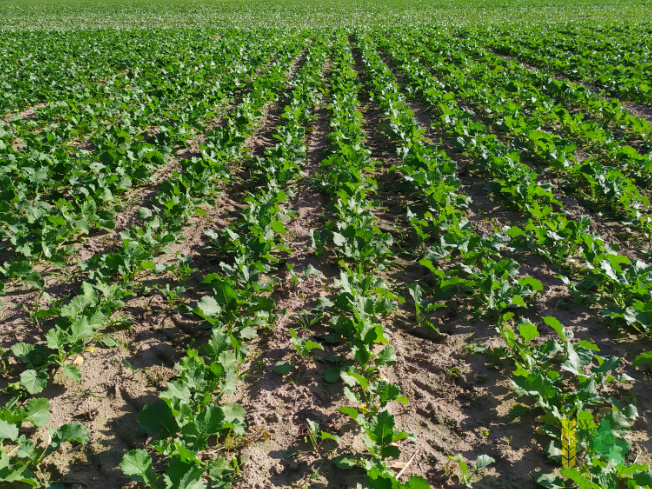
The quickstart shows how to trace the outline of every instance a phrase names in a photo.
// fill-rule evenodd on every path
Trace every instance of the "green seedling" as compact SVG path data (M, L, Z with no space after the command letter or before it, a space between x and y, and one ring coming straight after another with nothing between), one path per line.
M296 332L292 327L289 330L291 337L290 342L294 347L298 356L299 362L307 362L312 360L314 356L310 353L315 350L322 350L324 349L322 345L314 341L304 338L299 338Z
M128 360L124 359L120 360L122 361L113 360L113 364L114 363L121 366L126 367L131 371L132 377L133 379L137 373L138 373L143 369L139 368L135 368Z
M439 332L438 328L431 322L427 320L427 314L438 308L442 308L446 307L445 304L437 303L431 303L427 300L423 298L423 290L417 281L408 286L408 288L410 295L413 299L415 304L415 311L417 323L422 326L427 326L438 332Z
M181 307L183 306L183 295L186 291L186 288L183 286L177 286L171 289L170 283L166 283L164 288L159 287L155 287L165 298L170 308Z
M35 427L44 427L50 419L50 405L48 400L43 398L33 398L25 405L20 405L16 399L12 399L0 409L0 462L2 466L0 473L0 483L8 483L12 486L17 483L22 483L36 488L45 487L51 487L48 479L42 469L42 464L47 456L59 449L64 442L88 443L89 435L86 429L80 423L70 423L54 428L49 428L47 439L29 440L25 434L18 434L23 423L30 423Z
M319 424L316 422L306 418L307 428L305 432L304 442L310 442L313 452L322 457L324 452L323 445L328 440L334 441L337 446L340 442L340 438L337 436L319 429ZM284 457L289 458L302 453L306 453L305 451L295 450L289 450L284 453ZM327 452L331 452L335 449L333 448Z
M480 455L470 469L464 460L461 455L451 456L449 454L449 462L446 467L445 472L452 475L456 476L460 482L464 484L468 488L472 488L472 480L480 471L482 469L490 464L495 462L495 459L487 455ZM459 468L459 474L456 473L455 468Z
M313 355L310 353L315 350L323 350L323 346L311 340L304 338L299 338L296 332L292 327L289 331L291 336L290 342L295 348L297 357L293 363L286 361L276 363L273 370L282 375L286 375L297 371L297 379L292 381L294 382L298 381L305 364L313 360Z
M310 311L302 310L293 318L297 322L300 328L304 331L310 331L323 318L323 314L317 311Z
M47 317L58 316L61 304L69 297L67 296L54 301L53 297L42 288L39 294L35 300L35 303L33 309L28 308L26 305L21 303L20 306L28 315L32 324L37 330L41 331L42 327L41 320ZM51 307L47 308L42 307L44 301L51 304Z

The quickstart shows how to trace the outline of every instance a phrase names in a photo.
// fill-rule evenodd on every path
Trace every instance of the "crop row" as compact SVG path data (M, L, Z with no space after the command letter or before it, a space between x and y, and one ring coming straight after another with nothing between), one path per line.
M255 121L262 116L261 108L277 97L278 91L284 87L287 72L292 68L303 41L294 38L286 50L277 53L277 59L268 72L249 82L251 91L246 94L230 120L237 123L229 126L231 139L237 141L237 146L229 148L221 144L224 133L220 128L208 134L202 148L202 157L180 162L184 172L177 172L160 184L153 204L137 210L141 224L121 233L121 244L115 251L95 256L81 266L87 273L87 280L82 283L80 292L64 304L56 303L51 307L39 309L38 299L31 318L44 337L44 343L15 343L10 350L18 361L24 365L18 381L9 386L14 397L5 405L4 420L8 423L21 423L32 412L21 407L25 399L42 392L48 384L49 379L59 368L74 381L80 382L82 373L76 365L67 361L71 356L81 352L98 340L104 338L103 329L122 320L114 314L124 306L124 299L139 293L143 286L138 279L150 271L161 273L166 271L177 278L177 287L166 291L169 298L180 293L179 289L192 270L183 259L171 267L155 264L156 257L167 251L168 245L182 239L184 224L205 201L214 201L217 182L229 179L230 173L226 163L240 152L240 146ZM45 455L37 451L29 452L22 448L10 456L3 451L3 458L8 457L6 466L12 469L6 480L18 480L37 486L46 481L30 472L32 468L37 470ZM22 446L34 445L31 440L15 438L12 434L6 437ZM39 398L29 401L28 406L45 404L46 399Z
M506 231L509 237L523 239L522 244L512 243L514 248L535 250L562 270L572 291L588 294L597 293L607 304L604 314L627 323L647 334L649 326L644 312L649 301L649 281L650 265L640 261L633 262L627 257L618 253L617 245L606 243L598 235L589 232L589 218L571 219L563 210L563 205L552 194L553 186L539 180L536 172L520 161L520 151L503 143L480 122L474 119L474 114L459 106L454 95L441 86L440 82L414 62L406 49L394 48L388 45L387 50L405 75L416 96L430 107L437 121L436 125L455 137L459 149L471 155L478 172L485 178L501 185L498 195L523 212L529 220L524 228L514 227Z
M545 487L568 487L566 480L589 487L611 487L618 483L648 485L649 470L646 464L625 464L625 458L630 445L622 439L638 415L636 408L606 396L608 384L617 380L611 373L618 367L620 359L599 356L597 346L585 341L574 344L570 341L574 336L553 317L544 318L545 323L556 331L561 341L550 340L542 345L531 343L539 334L537 328L526 318L519 319L513 326L508 325L515 313L507 313L499 319L497 329L506 341L506 347L499 352L513 359L517 368L512 380L517 396L534 396L545 413L541 418L546 427L542 430L554 439L548 450L548 456L563 464L562 477L552 474L543 474L536 480ZM424 152L423 137L400 93L389 70L362 40L361 44L372 70L373 89L387 115L391 115L391 124L386 126L392 138L408 144L398 151L402 157L405 179L422 195L426 195L430 210L447 207L448 213L422 215L409 211L411 223L418 226L417 235L426 240L425 229L441 235L441 243L429 248L421 263L429 268L439 280L431 297L443 301L452 294L469 293L480 296L483 311L500 310L517 307L517 314L533 305L524 301L543 289L537 280L524 276L517 280L518 263L508 260L493 261L492 255L506 245L504 235L476 236L460 223L461 214L452 212L454 202L463 203L465 199L453 192L457 186L451 171L454 167L446 155L431 148ZM418 315L421 306L424 316L433 306L418 285L411 288ZM395 61L409 79L411 65L388 48ZM428 161L430 182L423 176L419 178L411 166L418 162L421 167ZM457 274L446 274L442 261L455 255ZM573 439L569 442L568 433L560 428L578 423L578 433L573 432ZM584 449L584 465L574 469L577 453ZM521 415L531 409L519 405L514 411ZM605 434L612 437L611 446L603 442ZM617 381L626 382L633 379L622 375ZM606 404L608 415L598 410ZM618 446L618 454L611 452L612 445ZM433 228L423 228L425 223L437 225ZM437 202L432 195L438 195L441 200Z
M616 386L634 379L616 373L622 359L600 355L596 345L578 340L553 317L541 318L554 337L543 342L534 320L544 284L523 272L514 255L527 251L543 257L558 272L577 301L597 300L604 317L649 337L652 330L652 265L631 259L591 228L588 216L574 218L558 197L557 185L629 222L631 236L646 242L652 230L648 201L650 125L573 84L552 82L465 39L452 39L426 28L416 33L406 30L293 32L282 38L273 31L261 31L245 46L240 32L204 44L195 37L177 40L182 49L161 65L139 68L107 81L131 55L104 52L91 88L76 91L63 105L53 102L65 89L34 87L34 93L21 92L6 110L17 111L40 99L49 101L32 122L13 117L0 135L0 156L7 162L0 173L0 235L4 247L0 275L3 292L36 288L34 307L23 307L35 341L14 343L1 360L10 377L2 394L10 397L0 411L0 480L48 487L42 462L65 441L88 443L88 432L77 422L50 429L48 441L27 436L22 423L43 427L49 422L50 402L42 396L57 372L78 383L85 372L72 359L76 355L113 342L106 328L127 323L125 304L154 290L175 310L199 322L196 342L175 365L176 376L138 416L149 441L125 454L120 465L124 475L149 488L229 487L246 462L239 454L247 433L247 412L234 398L243 384L251 340L273 327L280 309L273 297L281 281L279 272L295 249L286 224L298 215L292 209L295 188L305 175L306 144L316 109L327 96L330 129L321 168L311 183L329 201L326 225L310 232L313 252L338 268L338 277L307 315L325 319L328 341L345 347L324 378L341 387L345 403L338 412L354 421L366 452L344 453L334 460L338 469L363 469L368 488L429 488L420 475L403 482L393 464L417 437L401 429L392 407L410 400L382 374L398 361L389 324L405 290L412 296L418 325L436 329L430 318L453 299L472 304L474 317L493 321L505 344L492 352L515 363L512 380L516 396L535 400L512 410L516 416L541 414L542 431L552 439L547 455L564 466L559 474L546 474L537 479L544 487L652 487L647 465L626 463L630 446L623 438L638 415L635 407L619 401ZM456 161L427 137L407 100L426 106L436 133L473 162L466 167L492 185L492 195L519 211L524 223L482 234L473 226L466 211L473 201L461 191L463 174ZM380 230L377 216L387 208L373 198L379 187L376 177L384 169L401 180L400 190L411 202L404 215L417 244L412 254L431 276L430 287L418 282L396 286L383 279L399 251L392 233ZM187 256L163 263L198 215L217 209L225 187L245 204L237 221L204 233L217 267L203 276L199 290L185 289L194 265ZM126 209L130 187L154 183L156 169L173 164L172 174L157 181L152 198L138 203L134 225L121 231L112 246L75 265L78 242L114 229L116 213ZM288 331L296 354L291 364L276 364L276 373L287 375L324 348L309 329ZM265 148L263 156L251 155L247 144L276 100L282 121L274 128L275 145ZM372 158L371 133L395 148L399 163L388 169ZM47 271L51 265L72 270L64 276L75 281L72 297L56 297L47 292L58 276ZM315 449L339 439L309 420L307 431ZM199 133L198 153L169 163ZM370 127L370 106L380 109L380 126ZM494 461L481 455L474 466L479 469ZM458 458L463 481L468 482L465 462Z
M629 100L638 101L649 106L652 102L652 88L650 81L652 62L647 46L650 36L645 26L634 26L597 33L592 29L590 35L585 27L557 26L538 25L516 30L511 25L508 32L498 29L488 28L473 33L481 42L501 52L515 56L522 60L543 68L563 73L573 79L585 80L594 84L611 94Z

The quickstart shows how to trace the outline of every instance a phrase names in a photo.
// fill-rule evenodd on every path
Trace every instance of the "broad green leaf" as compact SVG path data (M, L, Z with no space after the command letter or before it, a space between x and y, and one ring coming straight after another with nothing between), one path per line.
M8 423L5 421L0 419L0 440L8 439L14 442L18 438L19 432L19 428L13 424Z
M485 454L481 454L483 455L478 456L477 461L476 459L475 466L476 470L479 470L495 462L495 459Z
M212 405L207 405L206 409L197 414L194 420L183 426L182 431L183 438L190 447L196 451L206 449L206 440L209 436L217 434L222 431L225 419L224 412L220 406Z
M137 213L139 218L143 220L147 220L151 218L153 215L152 211L148 208L144 207L139 207Z
M423 477L419 476L412 476L407 482L400 487L403 489L431 489L431 487L427 481Z
M335 368L330 368L325 370L323 376L326 381L330 383L334 383L340 380L340 374L342 370L341 367L333 367Z
M520 295L514 295L511 301L511 305L512 305L525 308L527 307L527 305L524 300Z
M393 345L387 345L384 349L379 352L378 356L375 361L376 365L381 366L390 366L394 364L397 360L397 359Z
M22 483L30 485L34 487L41 487L41 483L39 479L23 465L16 464L14 459L7 454L4 450L0 450L0 482L15 483ZM15 487L14 483L7 487Z
M652 352L648 352L639 355L636 357L632 364L635 367L642 365L652 364Z
M322 350L324 349L322 345L318 343L311 340L307 340L304 346L306 351L308 352L316 349L318 350Z
M592 482L586 479L577 469L573 468L562 468L560 471L561 475L565 476L575 482L580 489L601 489L599 485Z
M518 325L519 333L525 342L528 343L533 339L539 336L538 330L537 330L536 326L530 323L523 323Z
M629 449L629 443L624 440L618 439L612 433L611 423L609 419L603 419L599 429L592 435L591 444L595 453L600 455L607 461L612 460L617 464L622 463Z
M120 464L120 467L124 474L133 480L144 483L147 487L155 487L157 481L157 477L152 468L152 458L144 449L134 449L125 454Z
M308 276L318 276L322 274L322 272L314 267L312 266L314 265L310 264L303 270L303 275L307 277Z
M30 369L21 373L20 378L20 383L30 394L34 395L39 393L43 391L47 385L48 379L47 372Z
M86 445L89 440L89 434L85 427L79 423L74 422L65 424L57 428L51 428L48 430L51 438L51 447L56 448L66 441L73 442L73 441Z
M321 431L320 434L322 440L331 440L338 444L340 443L340 438L337 436L327 432Z
M545 323L546 324L554 329L557 333L564 343L567 342L566 338L563 333L563 327L561 323L555 318L551 316L547 316L543 318L543 319Z
M206 487L202 480L203 468L189 463L184 462L176 458L172 458L164 475L165 489L205 489Z
M319 423L316 422L307 418L306 419L306 423L307 423L309 428L315 436L316 436L319 430Z
M354 468L358 464L354 456L348 454L344 454L339 456L334 460L336 467L342 470L346 470Z
M518 283L521 285L527 286L533 290L539 292L543 291L543 286L541 282L538 280L528 276L527 277L523 277L519 279Z
M139 415L139 420L140 426L148 435L153 436L159 435L164 438L178 431L178 426L175 420L172 412L167 404L163 401L159 401L154 403L146 405L141 411Z
M543 487L547 489L567 489L566 485L564 481L561 477L557 476L553 473L549 473L545 474L542 474L537 477L536 482Z
M38 427L46 426L50 418L50 411L49 413L50 405L48 399L42 398L38 398L30 400L28 407L26 420L29 421Z
M215 298L208 296L203 296L199 301L197 305L193 311L205 319L212 318L217 318L222 310Z
M275 233L282 234L287 234L287 230L284 226L282 222L278 221L273 221L270 225L270 226Z
M75 382L80 383L82 379L82 376L80 371L77 365L70 364L66 364L63 371L64 374Z
M215 298L218 304L223 307L228 307L234 302L238 299L238 293L230 286L223 282L213 286L215 293Z
M347 241L347 240L342 234L335 232L333 234L333 242L335 246L341 247L346 245Z
M291 363L286 361L280 361L282 362L277 362L274 367L274 371L279 374L282 375L286 375L293 372L295 370Z
M372 440L380 444L390 444L393 440L393 436L395 423L395 419L393 415L387 411L381 411L380 413L372 418L369 425L370 433L368 433Z

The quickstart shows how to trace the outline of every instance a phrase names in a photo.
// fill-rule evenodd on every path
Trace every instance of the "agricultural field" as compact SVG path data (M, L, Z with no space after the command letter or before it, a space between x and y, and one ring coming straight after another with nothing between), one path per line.
M309 488L652 489L652 190L652 6L649 2L521 0L504 5L494 0L355 2L244 1L3 0L0 4L0 478L0 488L106 489Z

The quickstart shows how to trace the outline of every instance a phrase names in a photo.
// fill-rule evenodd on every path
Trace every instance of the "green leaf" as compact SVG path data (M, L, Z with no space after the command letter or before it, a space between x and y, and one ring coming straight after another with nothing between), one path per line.
M316 436L319 430L319 423L316 422L307 418L306 417L306 421L311 432Z
M430 489L430 486L426 480L419 476L413 476L405 483L403 483L394 476L384 471L377 467L374 467L368 471L364 481L370 489Z
M295 370L291 363L286 361L280 361L282 362L277 362L274 367L274 371L279 374L282 375L286 375L293 372Z
M541 474L536 480L538 484L547 489L566 489L566 485L563 479L557 476L553 473L549 473L545 474Z
M120 464L120 467L124 474L133 480L143 483L149 487L156 487L157 477L152 468L152 458L144 449L137 449L136 450L132 450L125 454Z
M191 393L187 383L181 380L176 380L168 382L167 387L160 395L161 399L169 401L170 408L178 410L180 404L187 403L191 397Z
M330 368L325 370L323 376L326 381L330 383L334 383L340 380L340 374L342 370L341 367L333 367L335 368Z
M347 240L342 234L335 232L333 234L333 242L336 246L341 247L347 244Z
M225 418L224 427L232 429L236 435L241 436L245 434L246 428L246 414L241 404L235 403L226 403L222 408Z
M612 460L617 464L622 463L629 449L629 444L624 440L617 439L612 432L610 419L603 419L599 429L592 435L591 444L595 453L602 456L607 461Z
M372 440L380 444L387 445L393 441L393 436L395 423L395 419L393 415L387 411L383 411L371 419L369 427L371 432L368 434Z
M137 212L139 218L143 220L146 220L150 219L153 215L152 211L148 208L144 207L139 207L138 211Z
M43 391L47 385L48 379L47 372L43 371L38 371L31 369L26 370L20 374L20 383L30 394L34 395L39 393Z
M249 326L244 328L239 331L239 337L243 339L244 340L250 340L255 339L258 335L256 328Z
M322 440L331 440L338 444L340 443L340 438L337 436L327 432L321 430L320 435Z
M348 470L353 468L357 466L357 462L354 456L349 454L344 454L337 457L334 461L337 468L344 470Z
M648 352L637 356L633 362L632 365L635 367L652 363L652 352Z
M184 462L176 458L171 458L168 468L164 475L165 489L205 489L205 485L202 480L203 468L189 463Z
M375 361L376 365L381 366L390 366L394 364L397 360L397 359L393 345L387 345L378 355Z
M117 346L118 344L114 338L108 335L104 337L99 339L98 342L103 346L107 348L113 348Z
M528 306L527 305L524 300L520 295L514 295L511 301L511 305L514 305L520 307L526 308Z
M164 401L159 401L154 403L146 405L141 411L139 415L139 420L140 426L149 436L155 436L160 433L161 437L165 438L178 431L178 426L175 420L172 412L169 406Z
M518 283L521 285L527 286L533 290L539 292L543 291L543 286L541 282L538 280L528 276L527 277L523 277L519 279Z
M16 464L14 459L7 454L4 450L0 450L0 481L8 483L22 483L30 485L34 487L42 487L40 482L33 473L29 471L26 467ZM16 484L12 484L7 487L14 487Z
M307 340L305 343L304 347L306 352L309 352L316 349L318 350L322 350L324 349L322 345L318 343L311 340Z
M20 278L26 283L31 286L35 288L42 288L44 285L44 281L39 273L33 271L20 276Z
M346 414L353 418L358 424L363 425L365 422L366 418L358 412L358 410L352 407L348 407L344 406L339 408L338 411L344 414Z
M602 423L609 422L610 429L614 436L623 437L627 435L631 431L630 424L630 419L622 413L618 411L613 410L608 413L602 418Z
M388 382L379 382L374 388L375 393L378 395L381 407L385 405L391 401L398 401L403 403L407 405L407 398L400 395L401 391L399 386Z
M282 234L287 234L287 231L282 222L278 221L273 221L270 225L270 226L275 233Z
M633 475L632 479L640 486L644 488L647 487L652 487L652 470L644 469L644 471L638 472Z
M50 418L50 414L49 410L50 406L49 400L44 398L31 399L28 407L26 420L32 422L36 427L41 427L47 424Z
M579 471L574 468L563 468L560 470L560 474L570 479L577 484L580 489L601 489L599 485L592 482L586 479Z
M495 459L485 454L479 455L475 463L475 470L479 470L495 462Z
M547 316L543 318L543 319L545 323L546 324L555 330L564 343L567 341L564 335L563 334L563 327L561 323L555 318L551 316Z
M533 339L539 336L538 330L537 330L536 326L530 323L523 323L518 325L519 333L525 342L528 343Z
M215 298L218 304L223 307L229 307L233 302L237 301L238 297L238 293L230 286L223 282L213 286L215 293Z
M72 442L74 441L86 445L89 440L89 434L85 427L79 423L74 422L65 424L57 428L52 428L48 430L51 438L51 447L55 449L65 441Z
M215 298L208 296L203 296L199 301L197 305L193 311L194 312L205 319L214 318L218 317L222 310Z
M295 456L300 453L299 450L293 449L292 449L284 452L282 456L284 458L290 458Z
M209 436L220 433L222 431L225 419L223 410L220 406L212 405L208 405L205 410L196 415L195 419L184 426L182 430L182 434L184 439L191 447L194 451L206 449L206 440Z
M80 383L82 379L82 376L80 371L77 365L71 364L67 364L64 368L63 373L68 377L77 383Z
M406 484L402 485L402 488L407 489L431 489L431 487L427 481L423 477L419 476L412 476Z
M312 276L318 276L322 274L322 272L314 267L312 266L314 265L310 264L303 270L303 274L305 277Z
M530 408L520 404L515 404L510 410L510 414L516 417L520 417L525 415L530 412Z
M19 432L19 428L16 426L5 421L0 418L0 440L8 439L14 442L18 438Z

